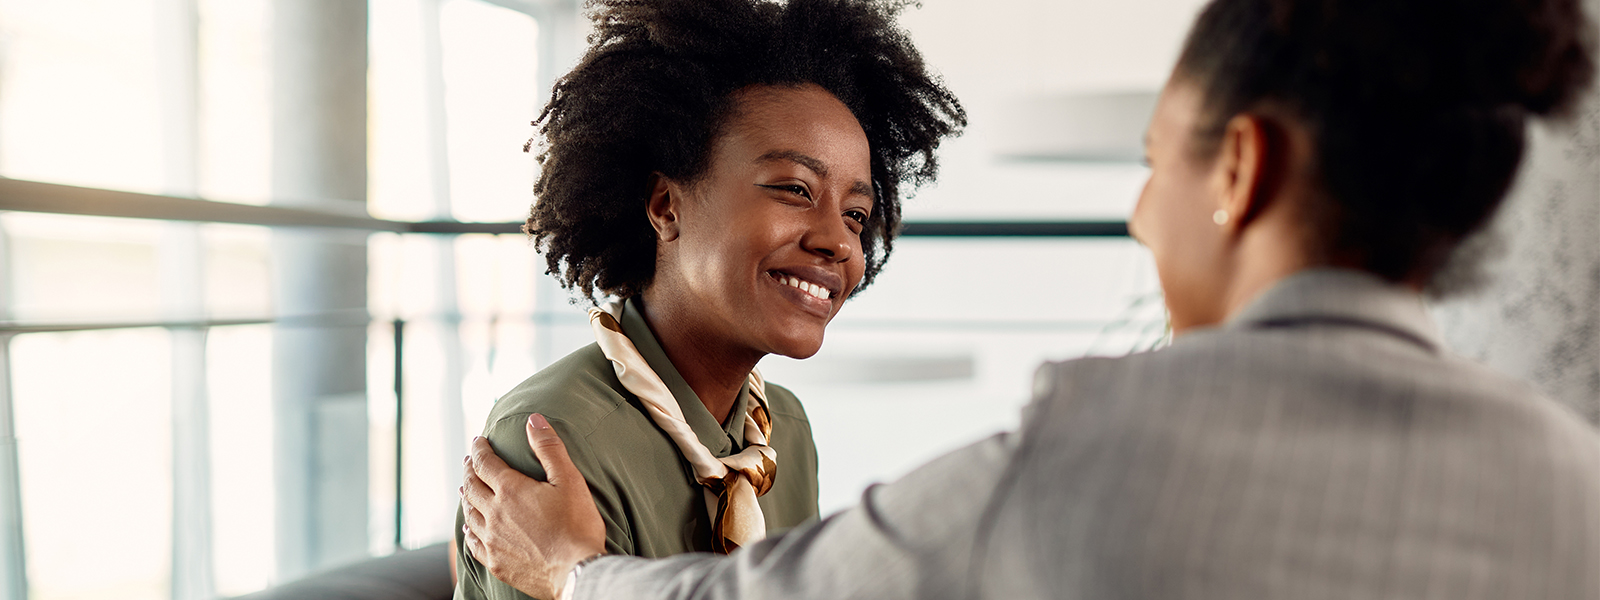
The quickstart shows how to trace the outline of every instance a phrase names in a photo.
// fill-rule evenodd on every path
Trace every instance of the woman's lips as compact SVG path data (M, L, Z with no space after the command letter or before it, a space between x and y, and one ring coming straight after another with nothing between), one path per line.
M819 317L826 318L831 315L835 293L821 285L781 271L769 271L768 275L778 287L780 292L807 312Z
M837 299L845 294L844 279L833 270L816 265L797 265L769 270L769 274L779 281L828 300Z
M791 275L775 272L775 278L782 283L800 290L820 300L826 301L831 299L833 293L819 285L812 283Z

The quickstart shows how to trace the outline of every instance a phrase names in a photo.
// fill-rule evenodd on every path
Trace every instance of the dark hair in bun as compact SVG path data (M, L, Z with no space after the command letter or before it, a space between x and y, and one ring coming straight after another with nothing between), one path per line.
M847 105L864 130L870 148L874 206L861 236L866 270L857 291L870 284L887 259L900 224L901 196L937 176L936 148L944 138L958 133L966 124L966 114L954 95L930 72L908 36L894 22L903 0L592 0L587 4L596 29L578 66L559 80L538 121L541 173L534 189L537 200L525 227L563 285L593 299L597 291L625 297L641 293L656 274L656 235L645 214L651 175L658 172L678 181L694 181L706 172L712 141L735 111L734 93L753 85L796 86L815 83Z
M1593 78L1592 32L1579 0L1213 0L1203 11L1184 46L1177 73L1202 88L1207 113L1194 138L1197 151L1213 154L1229 118L1267 103L1293 112L1316 138L1316 163L1326 196L1313 210L1320 238L1316 250L1336 259L1350 260L1391 281L1427 279L1436 274L1462 239L1482 227L1498 208L1513 179L1525 148L1525 125L1529 116L1560 116L1569 112Z

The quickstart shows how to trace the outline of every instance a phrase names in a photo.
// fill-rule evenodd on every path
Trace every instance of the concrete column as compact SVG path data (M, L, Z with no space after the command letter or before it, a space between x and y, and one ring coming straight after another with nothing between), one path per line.
M556 80L574 67L585 46L580 34L584 18L580 13L580 2L576 0L556 0L545 4L535 17L538 21L539 62L537 75L539 83L535 93L541 108L548 100L549 94Z
M368 545L366 337L365 327L283 324L274 333L275 477L277 492L277 568L280 581L294 579L314 570L366 557ZM367 0L273 0L273 196L278 204L365 215L367 187ZM273 242L276 311L283 316L307 316L366 311L367 251L364 232L276 229Z
M440 436L442 455L434 457L442 468L442 479L446 482L461 481L463 466L461 460L467 449L462 389L466 369L461 340L455 246L456 236L427 236L426 243L432 246L436 267L431 287L436 315L423 315L422 325L437 327L443 358L441 384L434 395L435 406L430 410L407 410L412 415L435 413L438 421L424 424L414 418L410 430ZM423 47L424 99L426 110L434 219L453 220L449 153L447 95L443 58L442 21L443 0L428 0L420 3ZM401 506L416 506L445 515L455 499L453 484L440 490L426 490L423 494L434 498L415 502L402 498ZM409 471L416 472L419 465L430 466L430 461L412 454ZM415 547L418 541L413 533L402 541ZM438 515L433 518L409 519L404 522L415 523L436 520Z
M215 596L214 589L210 425L206 359L206 330L197 328L169 328L171 353L172 435L172 534L171 597L175 600L209 600ZM204 317L202 244L198 227L190 223L167 223L161 248L162 287L166 318L177 320L199 319Z
M171 329L172 439L172 533L170 594L173 600L209 600L214 597L213 542L209 415L206 372L206 331L202 329ZM157 55L162 89L162 146L164 154L164 193L188 198L197 194L199 158L198 8L195 0L163 0L156 4ZM166 222L160 247L162 304L168 320L195 320L205 317L203 244L199 225L192 223Z
M0 334L0 594L7 598L26 598L28 587L26 579L26 557L22 516L19 463L10 382L9 345L13 336Z
M26 562L21 495L20 470L10 375L9 346L13 336L0 333L0 598L27 598ZM11 292L12 275L16 270L12 268L8 233L0 222L0 321L11 321L10 307L13 303ZM4 41L0 39L0 51L4 51ZM0 71L0 82L4 81L4 73Z
M0 333L0 598L26 598L28 587L26 579L26 558L22 516L20 474L10 378L9 347L13 336ZM0 231L0 250L4 249L4 234ZM10 259L8 254L0 254L0 258Z
M538 42L539 48L536 96L540 109L548 102L554 83L576 64L583 47L580 31L579 3L573 0L557 0L544 6L538 15ZM571 308L565 303L568 296L553 276L540 274L535 282L534 313L535 339L534 358L536 368L542 369L562 357L556 349L555 332L558 315ZM542 270L545 266L543 258L535 260L536 267Z
M1485 284L1477 291L1441 302L1434 311L1447 341L1454 351L1527 381L1548 396L1567 405L1591 421L1600 423L1600 92L1588 93L1573 121L1540 125L1530 128L1530 144L1518 182L1487 236L1475 241L1487 254L1484 264ZM1600 15L1600 1L1585 2L1590 15Z

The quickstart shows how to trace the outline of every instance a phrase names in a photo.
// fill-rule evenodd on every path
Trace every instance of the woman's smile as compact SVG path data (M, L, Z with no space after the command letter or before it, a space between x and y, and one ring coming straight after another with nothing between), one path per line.
M842 297L843 277L818 267L805 266L771 270L766 272L769 282L777 286L779 294L808 313L825 321L830 318Z

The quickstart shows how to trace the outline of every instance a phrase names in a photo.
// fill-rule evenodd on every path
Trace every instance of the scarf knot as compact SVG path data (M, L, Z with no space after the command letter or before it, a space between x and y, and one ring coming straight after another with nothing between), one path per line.
M764 382L757 368L750 372L747 383L753 399L744 416L743 431L746 444L743 451L718 459L700 441L688 424L675 397L626 336L617 319L623 309L621 303L610 303L603 308L590 308L589 317L599 346L625 388L640 399L652 421L666 433L692 467L697 481L705 491L708 514L712 519L714 551L726 553L764 538L766 533L765 522L757 498L771 490L777 471L777 453L768 445L772 427Z

